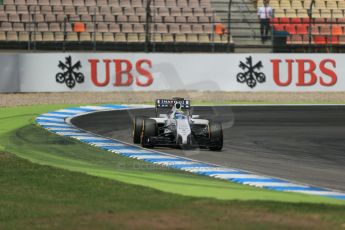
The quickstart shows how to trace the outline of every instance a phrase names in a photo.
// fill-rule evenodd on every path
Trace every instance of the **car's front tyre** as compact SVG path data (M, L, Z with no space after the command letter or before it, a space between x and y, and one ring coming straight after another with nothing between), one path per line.
M150 137L157 136L157 125L155 120L151 119L145 119L144 122L142 134L141 139L141 143L142 147L149 148L153 148L154 146L154 145L151 140L150 142Z
M144 116L136 116L133 120L133 143L138 144L140 144L142 132L143 130L143 126L144 120L147 118Z
M209 123L209 134L210 142L209 149L213 151L218 151L222 150L223 146L223 135L222 126L220 122L214 122L214 121Z

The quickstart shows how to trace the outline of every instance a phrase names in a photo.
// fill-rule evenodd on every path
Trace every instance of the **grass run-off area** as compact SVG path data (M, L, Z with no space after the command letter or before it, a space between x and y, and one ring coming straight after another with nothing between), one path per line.
M133 229L173 228L190 229L228 228L239 229L338 229L345 228L345 202L335 199L291 193L276 192L237 184L156 166L140 161L119 156L113 153L101 150L68 138L59 136L46 131L34 124L34 118L42 113L68 107L72 105L49 105L45 106L29 106L5 108L0 108L0 229L48 228L53 229L106 229L110 228Z

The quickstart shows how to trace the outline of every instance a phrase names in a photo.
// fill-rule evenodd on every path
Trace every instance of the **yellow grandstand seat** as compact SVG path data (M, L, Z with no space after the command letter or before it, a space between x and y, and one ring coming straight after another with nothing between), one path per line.
M274 17L278 18L285 17L285 11L282 9L275 9L274 12Z
M78 38L78 34L75 32L68 32L67 34L66 41L73 42L80 40Z
M19 32L18 39L18 41L29 41L29 33L27 32Z
M293 18L297 17L296 12L296 10L294 9L286 9L285 16L286 17Z
M291 8L291 5L289 0L281 0L280 4L280 8L283 9L287 9Z
M175 37L175 42L181 43L182 41L182 43L186 42L186 35L184 34L176 34Z
M170 34L163 34L162 37L162 41L165 42L170 43L174 42L173 36Z
M331 12L331 10L327 9L321 9L321 17L324 18L331 18L332 17Z
M8 31L10 32L7 32L7 40L10 41L18 41L18 37L17 32L12 31Z
M5 41L6 39L6 33L4 31L0 31L0 41Z
M328 0L326 3L327 9L338 9L338 6L336 1L332 0Z
M91 41L91 37L89 32L81 32L79 37L81 38L79 40L82 42L87 42Z
M94 38L96 42L100 42L103 41L103 37L102 33L98 32L95 33L95 39L94 37L94 33L91 34L91 39L94 40Z
M40 32L33 32L31 35L31 40L35 41L40 42L43 40L42 33Z
M60 42L64 40L64 33L62 32L56 32L54 33L55 37L55 41Z
M323 9L326 8L326 5L324 0L316 0L315 3L315 7L319 9Z
M293 0L291 4L291 7L294 9L303 9L303 6L301 1L297 0Z
M51 42L55 41L54 33L52 32L44 32L43 35L43 41L47 42Z
M321 18L320 11L319 9L313 9L312 12L312 17L315 18Z
M279 8L280 6L279 1L277 0L271 0L269 3L269 5L273 8Z
M345 8L345 1L339 1L338 4L338 9L340 9L344 10Z
M117 42L126 42L127 41L126 36L126 34L122 33L116 33L115 36L114 41Z
M153 39L153 42L162 42L162 35L160 34L154 34L153 37L152 41Z
M103 41L106 42L114 42L114 34L112 33L106 32L104 33L103 34Z
M308 18L308 14L306 9L297 9L297 17L302 18Z
M187 42L192 43L198 43L199 42L197 34L188 34L187 37Z
M130 33L132 34L128 34L127 37L127 41L130 42L138 42L139 40L138 34L134 33ZM117 38L115 34L115 36L115 41L118 41L116 40Z
M333 9L332 12L332 17L335 18L343 18L344 17L343 12L341 9Z
M209 36L206 34L200 34L199 37L199 42L202 43L209 43L210 41Z

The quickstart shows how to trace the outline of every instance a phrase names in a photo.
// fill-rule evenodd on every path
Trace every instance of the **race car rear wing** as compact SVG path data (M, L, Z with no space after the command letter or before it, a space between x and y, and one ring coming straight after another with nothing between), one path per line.
M180 103L181 107L181 109L189 110L190 108L190 100L184 100L184 98L175 98L171 99L156 99L155 105L156 113L158 112L158 109L170 109L174 107L174 106L177 102Z

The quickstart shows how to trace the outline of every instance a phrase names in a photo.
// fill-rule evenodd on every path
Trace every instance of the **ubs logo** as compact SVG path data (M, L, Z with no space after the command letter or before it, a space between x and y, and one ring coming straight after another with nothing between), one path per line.
M84 75L80 72L77 71L82 67L80 61L79 61L74 64L72 64L72 60L71 56L69 56L65 58L65 62L59 61L58 67L62 70L62 72L58 72L55 77L56 78L56 82L61 83L65 83L68 88L72 89L76 84L77 83L83 83L84 81Z
M246 57L246 59L245 63L241 61L240 62L239 67L244 71L237 74L237 81L240 83L246 83L250 88L254 88L257 84L257 82L259 83L263 83L266 81L266 77L264 73L258 71L262 68L263 68L262 62L260 61L253 65L253 61L251 56L248 57Z

